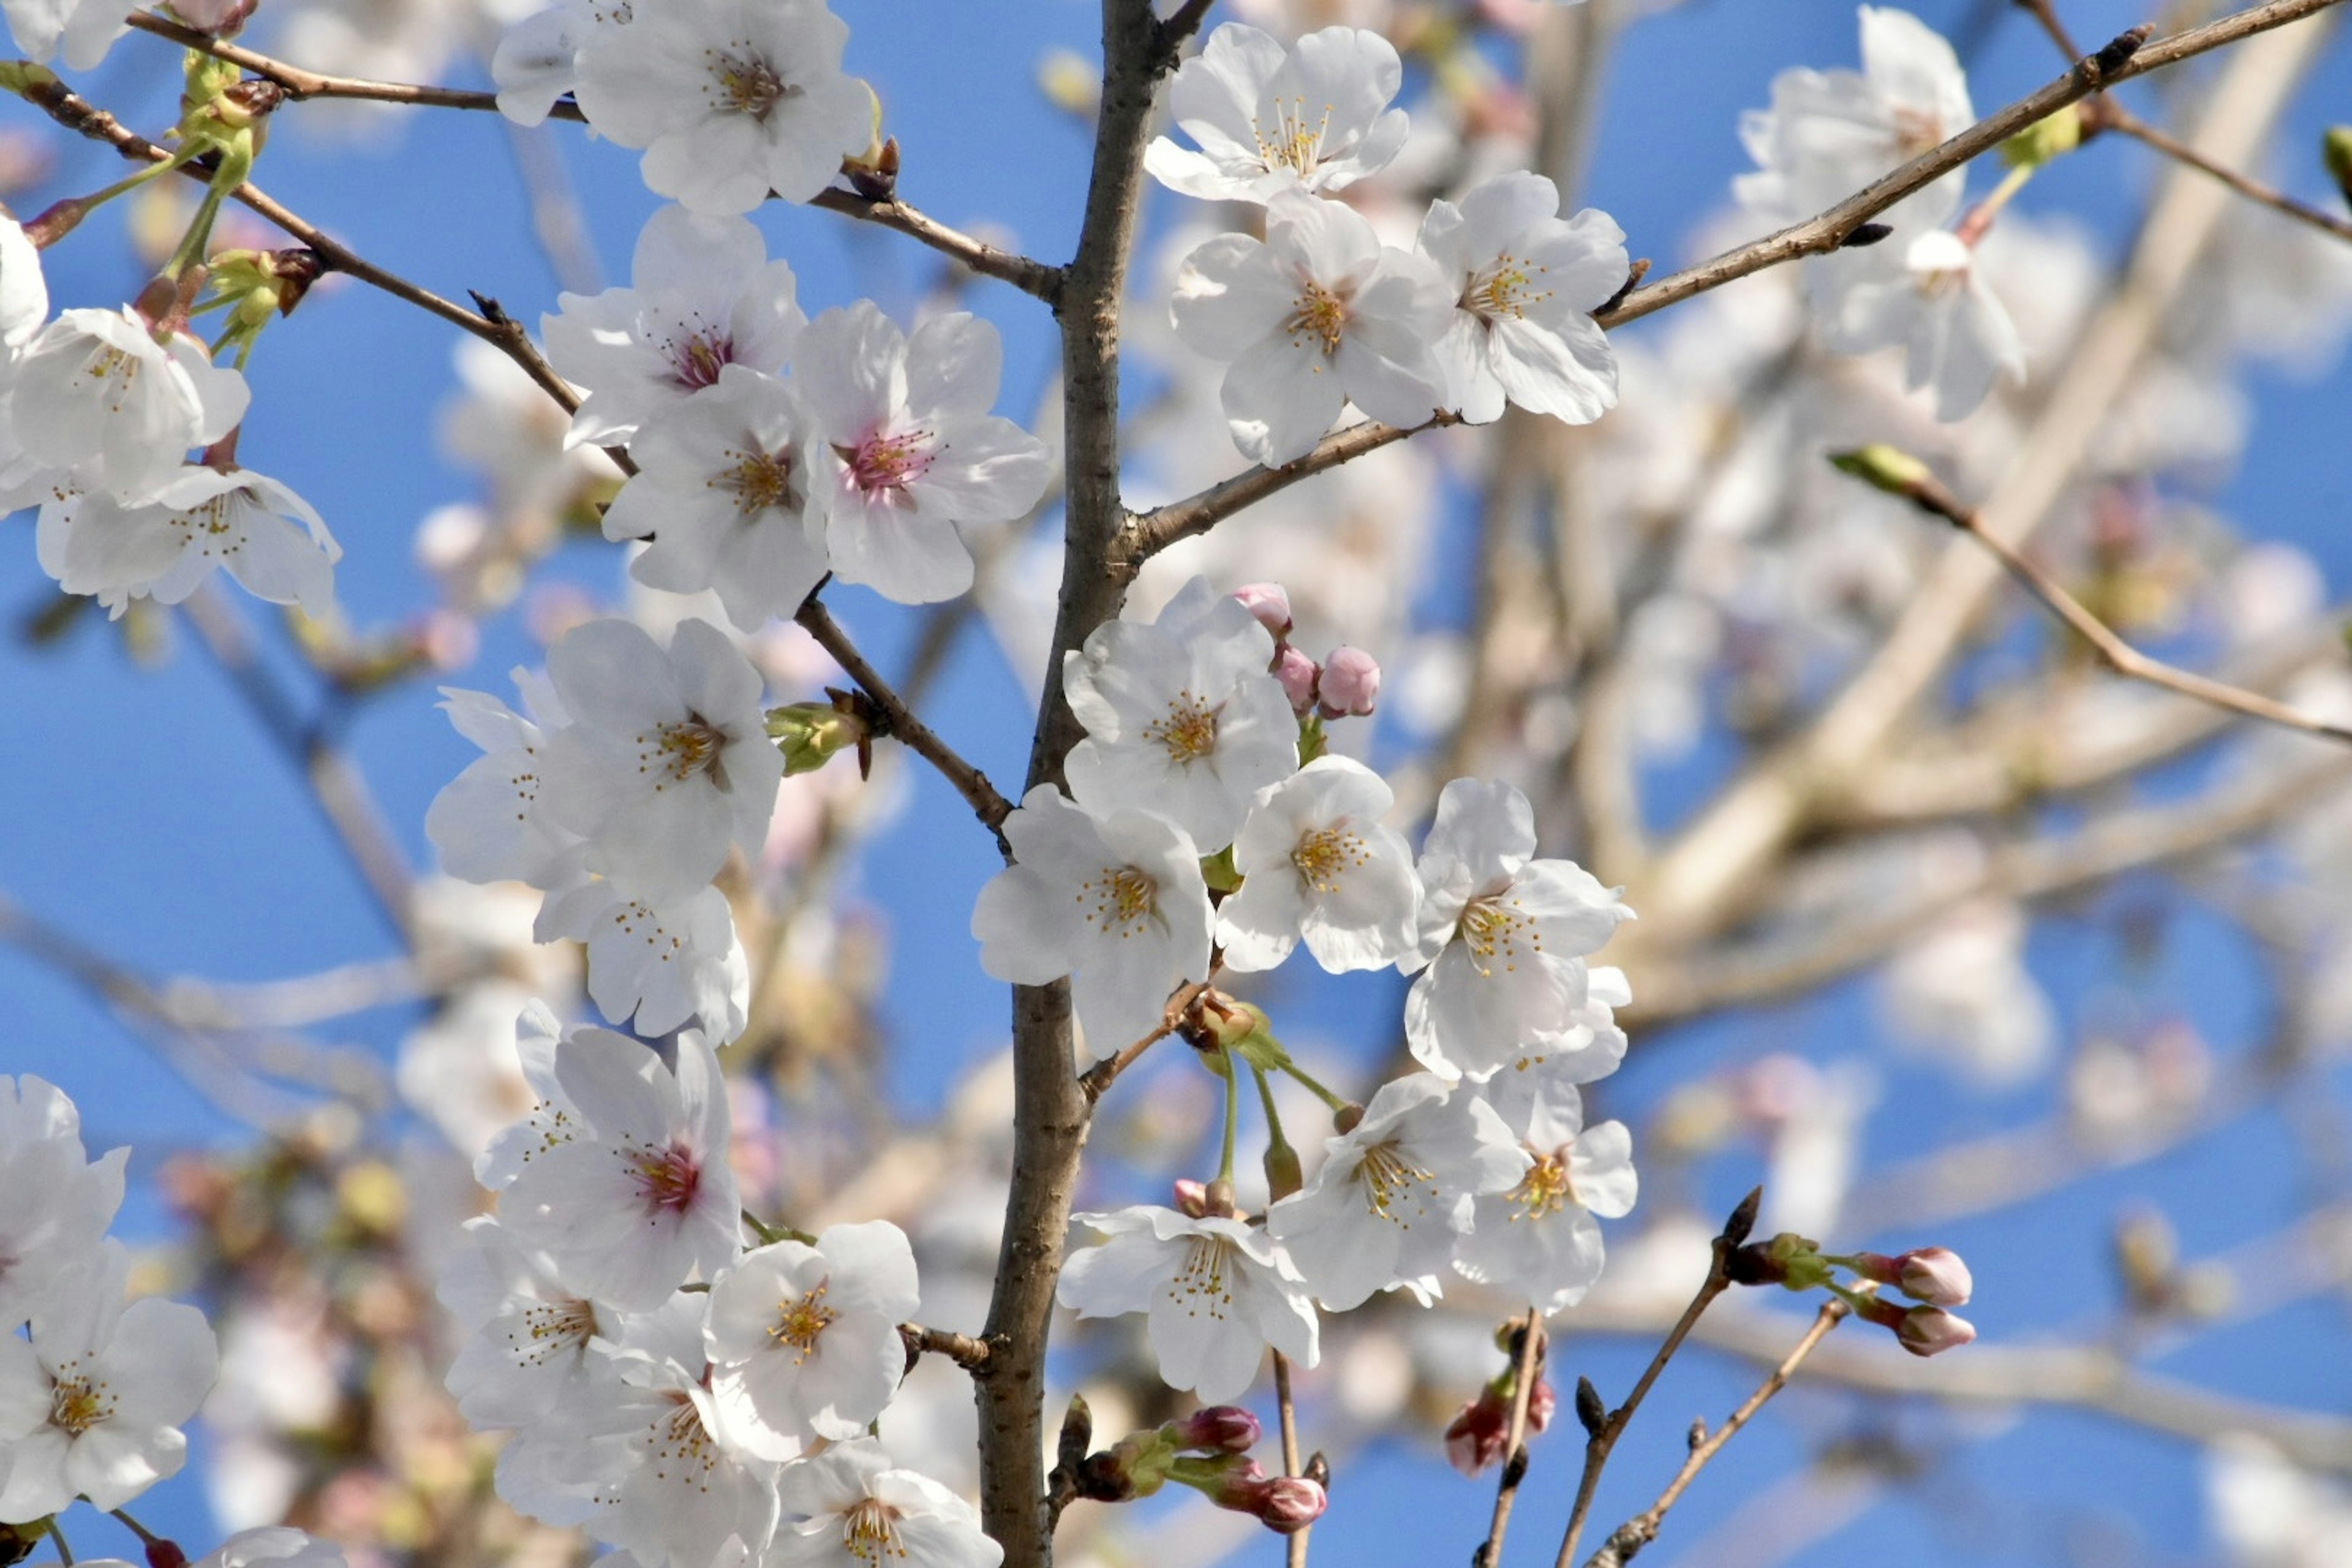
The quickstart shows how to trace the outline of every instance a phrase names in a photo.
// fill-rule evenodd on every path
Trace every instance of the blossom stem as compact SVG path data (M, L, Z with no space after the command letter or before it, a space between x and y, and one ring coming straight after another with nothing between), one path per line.
M56 1544L61 1563L67 1568L71 1568L76 1560L59 1523L54 1515L46 1521L47 1531Z
M1302 1472L1289 1361L1281 1351L1271 1350L1284 1470L1285 1475L1297 1478ZM1290 1534L1286 1540L1286 1568L1306 1568L1309 1531L1303 1528ZM1269 1120L1273 1119L1273 1104L1270 1093L1265 1099ZM1267 1086L1262 1072L1257 1078L1262 1092Z
M746 1207L740 1210L740 1217L744 1225L765 1245L789 1240L810 1246L815 1246L817 1239L814 1235L790 1226L772 1225L763 1221Z
M1229 1188L1234 1181L1236 1134L1239 1113L1239 1090L1234 1054L1230 1047L1220 1047L1225 1083L1225 1107L1221 1148L1218 1180Z
M1282 1068L1336 1112L1345 1109L1349 1103L1291 1061L1286 1060L1282 1064Z
M110 1510L110 1516L128 1528L145 1544L152 1545L160 1542L163 1538L158 1536L128 1513L126 1510L117 1509Z

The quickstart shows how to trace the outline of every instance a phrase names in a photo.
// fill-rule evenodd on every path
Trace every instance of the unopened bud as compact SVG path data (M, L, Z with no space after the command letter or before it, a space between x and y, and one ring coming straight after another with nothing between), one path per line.
M2084 122L2079 105L2068 105L2005 140L2000 145L2000 155L2009 166L2037 168L2078 147L2083 140Z
M1210 1213L1207 1184L1194 1179L1180 1178L1173 1183L1173 1206L1187 1216L1195 1219L1206 1217Z
M1830 455L1831 465L1885 491L1908 498L1934 479L1932 471L1924 461L1887 444L1874 443L1857 449Z
M1597 1390L1588 1378L1580 1376L1576 1391L1576 1411L1580 1424L1590 1436L1598 1436L1607 1424L1608 1411Z
M1360 649L1342 645L1326 658L1318 688L1318 711L1327 721L1346 716L1368 716L1374 711L1381 686L1381 668L1370 654Z
M1946 1309L1966 1304L1971 1297L1972 1277L1965 1262L1957 1254L1939 1247L1929 1247L1894 1257L1873 1253L1855 1254L1851 1262L1859 1275L1878 1283L1893 1286L1913 1300Z
M1161 1428L1163 1435L1182 1448L1243 1455L1256 1445L1263 1435L1258 1418L1245 1409L1229 1405L1201 1408L1178 1422L1170 1423Z
M1286 645L1277 651L1273 671L1289 700L1295 712L1303 718L1314 710L1320 671L1315 662L1295 647Z
M875 728L856 699L835 693L831 702L790 704L768 711L767 731L783 756L787 776L814 772L845 751L856 748L860 753L861 773L866 773Z
M1904 1349L1916 1356L1928 1357L1974 1342L1978 1332L1969 1321L1937 1306L1923 1305L1913 1307L1904 1313L1895 1330L1897 1340Z
M166 9L190 26L218 37L233 37L256 10L257 0L168 0Z
M1230 596L1243 604L1280 645L1294 627L1292 610L1286 589L1277 583L1256 583L1235 588Z
M1308 1527L1320 1518L1328 1504L1325 1490L1318 1482L1305 1478L1276 1477L1265 1482L1263 1500L1256 1512L1261 1521L1276 1533L1288 1535Z
M1444 1442L1448 1461L1464 1475L1473 1477L1506 1458L1510 1408L1514 1396L1512 1373L1508 1373L1483 1386L1477 1398L1464 1406L1445 1431ZM1526 1426L1530 1434L1543 1431L1557 1410L1557 1397L1549 1382L1538 1376L1530 1391Z
M2348 205L2352 205L2352 125L2336 125L2329 128L2323 133L2322 158L2326 170L2337 184Z
M1091 1447L1093 1427L1090 1406L1081 1394L1074 1394L1066 1409L1058 1436L1056 1458L1060 1468L1074 1473L1082 1467Z
M150 1568L187 1568L188 1559L184 1550L173 1540L155 1538L145 1542L144 1555Z

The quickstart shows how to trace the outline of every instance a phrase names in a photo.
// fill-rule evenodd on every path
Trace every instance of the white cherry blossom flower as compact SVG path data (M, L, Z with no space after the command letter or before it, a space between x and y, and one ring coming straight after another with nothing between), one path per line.
M658 905L628 896L608 879L593 879L549 893L535 931L541 940L569 939L584 942L588 960L588 992L601 1013L615 1025L633 1020L635 1031L651 1037L693 1023L722 1044L740 1037L747 1021L750 988L749 965L726 897L715 888L705 887L685 898Z
M1217 27L1196 56L1181 65L1169 89L1172 119L1201 148L1191 152L1162 135L1146 148L1145 166L1162 184L1201 199L1264 202L1283 190L1318 194L1338 190L1386 166L1405 142L1409 128L1405 111L1390 107L1402 83L1402 61L1390 40L1370 30L1335 26L1307 35L1289 49L1257 27L1231 23Z
M1264 1232L1225 1216L1194 1218L1165 1206L1137 1205L1112 1213L1073 1215L1108 1238L1099 1246L1074 1250L1064 1267L1056 1299L1086 1318L1147 1312L1150 1342L1163 1381L1174 1388L1193 1390L1204 1404L1230 1403L1248 1390L1269 1345L1305 1368L1315 1365L1319 1354L1318 1321L1304 1281L1282 1247Z
M1065 769L1074 799L1097 815L1127 806L1159 813L1177 824L1198 846L1213 850L1233 841L1258 790L1294 773L1297 766L1297 721L1279 681L1267 671L1275 652L1271 636L1244 604L1195 577L1149 623L1116 619L1098 627L1063 660L1065 694L1087 733L1070 752Z
M520 713L487 693L443 687L443 709L458 732L484 752L436 796L425 815L425 827L447 874L478 884L516 879L542 889L556 887L577 874L582 837L561 826L543 808L540 800L546 783L548 733L569 725L571 717L547 679L518 668L513 675L525 707Z
M810 410L791 384L740 364L728 364L709 391L648 416L629 445L639 471L626 481L604 514L605 538L652 540L631 562L631 575L646 585L684 595L714 589L730 621L742 631L757 631L772 618L791 616L828 569L822 531L829 495L818 436Z
M1522 1180L1507 1192L1476 1198L1473 1230L1457 1243L1454 1262L1461 1274L1551 1313L1580 1301L1602 1272L1605 1247L1596 1216L1620 1217L1632 1210L1638 1193L1629 1131L1617 1121L1583 1128L1580 1096L1564 1076L1554 1074L1528 1079L1498 1078L1486 1090L1499 1114L1532 1158Z
M0 213L0 377L10 376L19 353L41 330L47 319L49 298L38 250L15 217Z
M1110 1056L1159 1025L1169 995L1180 985L1207 976L1213 919L1193 839L1162 816L1130 809L1094 816L1047 784L1039 784L1003 825L1015 860L982 889L971 923L985 972L998 979L1034 986L1070 977L1074 1008L1088 1050L1098 1058Z
M116 311L80 308L64 311L24 346L7 410L16 442L32 459L57 470L90 463L79 478L128 505L151 501L178 475L188 449L218 441L240 422L249 401L249 389L238 371L212 365L202 346L184 334L160 344L143 320L128 308Z
M575 96L590 125L622 146L645 149L642 173L648 187L698 212L740 215L774 195L789 201L807 201L832 181L845 156L863 151L873 138L874 101L869 89L839 69L848 28L819 0L663 0L636 11L628 27L594 31L579 44Z
M784 1469L778 1483L783 1508L799 1519L778 1531L767 1561L776 1568L873 1568L887 1561L911 1568L999 1568L1003 1548L982 1531L976 1512L963 1498L937 1481L898 1465L879 1439L859 1437Z
M195 1568L345 1568L346 1560L341 1548L297 1528L271 1526L245 1530L229 1536L216 1551L199 1561Z
M2003 373L2021 380L2026 372L2022 342L2008 312L1982 279L1972 247L1953 232L1932 228L1904 243L1892 239L1853 255L1827 258L1839 264L1810 274L1816 320L1825 346L1840 353L1862 353L1898 345L1906 351L1906 384L1911 390L1932 389L1937 418L1947 423L1964 418L1980 405Z
M9 1197L0 1207L0 1333L45 1315L58 1296L96 1263L105 1233L122 1200L128 1149L116 1149L94 1162L87 1160L78 1111L69 1098L51 1084L29 1073L20 1079L0 1077L0 1191Z
M493 1137L473 1163L476 1181L494 1192L510 1185L536 1156L590 1132L583 1117L575 1110L557 1074L557 1060L565 1030L545 1003L533 999L523 1007L514 1022L518 1067L533 1099L528 1116Z
M117 618L134 597L168 605L184 602L215 567L225 570L249 593L268 603L297 605L312 617L325 616L333 607L333 566L342 552L314 509L283 483L247 468L184 465L142 505L123 505L102 489L54 500L41 508L36 545L41 564L66 592L94 596Z
M620 1339L620 1314L576 1292L560 1279L552 1258L522 1244L492 1215L469 1219L439 1281L437 1295L466 1334L445 1380L467 1421L481 1430L522 1428L536 1423L582 1394L618 1382L611 1358L591 1353L593 1341Z
M709 883L724 864L731 844L756 858L766 837L783 769L783 758L766 734L761 677L725 635L700 619L681 622L667 651L631 622L602 618L569 631L548 653L548 675L573 723L548 738L546 775L540 784L541 805L553 822L586 839L583 862L627 894L656 905L689 897Z
M845 582L862 584L902 603L928 603L955 596L971 586L972 564L956 525L997 523L1021 516L1036 502L1052 474L1044 445L1013 421L991 414L1002 376L1002 342L993 325L961 311L930 317L907 335L868 300L827 312L812 323L795 353L794 369L830 449L830 498L824 535L832 568Z
M150 1298L125 1305L130 1257L119 1243L110 1241L52 1297L48 1312L34 1321L29 1339L0 1338L0 1521L27 1521L64 1510L79 1494L101 1510L120 1509L183 1467L188 1445L180 1426L193 1416L215 1379L218 1343L202 1312L191 1306Z
M713 1284L705 1331L706 1351L714 1369L710 1390L732 1434L761 1458L794 1458L811 1436L837 1440L859 1436L888 1403L906 1370L906 1354L897 1326L915 1314L919 1298L915 1261L905 1234L885 1220L830 1226L811 1246L787 1239L752 1251Z
M1790 69L1775 78L1771 108L1743 113L1739 128L1742 142L1761 169L1734 182L1738 199L1759 216L1778 226L1809 218L1966 129L1975 119L1964 73L1949 43L1906 11L1865 5L1859 7L1864 71ZM1966 184L1965 169L1955 169L1878 216L1903 237L1942 224L1957 208Z
M626 441L649 416L716 384L729 363L772 374L785 365L806 319L796 303L796 280L787 262L769 259L761 233L743 217L702 216L677 205L658 210L641 231L634 254L631 287L592 295L559 294L559 313L541 317L549 363L587 393L569 431L570 443ZM624 43L636 35L625 28L615 34Z
M531 990L504 976L494 975L457 987L430 1017L403 1037L394 1079L404 1100L431 1121L457 1151L472 1160L531 1107L530 1090L520 1075L517 1053L517 1017L536 1000Z
M506 28L489 63L499 107L505 118L527 127L541 124L557 100L576 89L576 56L583 41L601 30L625 26L633 12L632 0L565 0L525 16Z
M26 57L44 65L61 56L67 67L79 73L93 70L102 62L113 41L127 33L126 9L112 0L5 0L5 11L10 31Z
M1382 246L1368 220L1341 204L1291 192L1269 201L1265 241L1240 234L1221 235L1196 248L1182 265L1171 306L1174 329L1184 344L1213 360L1230 363L1220 394L1235 445L1255 462L1276 467L1307 455L1350 400L1369 417L1391 426L1418 426L1446 403L1445 376L1433 352L1451 320L1455 298L1432 259Z
M1286 959L1302 937L1318 963L1332 973L1386 967L1415 946L1421 890L1410 848L1401 835L1381 824L1393 804L1392 790L1376 773L1352 759L1326 754L1285 781L1261 789L1234 845L1234 863L1245 880L1219 907L1218 938L1227 967L1244 973L1272 968Z
M1617 896L1572 862L1537 859L1532 808L1520 791L1499 782L1458 779L1444 787L1417 869L1423 886L1418 947L1399 967L1420 974L1406 1000L1406 1026L1411 1049L1423 1066L1443 1076L1484 1079L1528 1051L1561 1041L1579 1026L1588 997L1588 972L1582 957L1601 946L1619 922L1633 916Z
M1473 1197L1509 1191L1528 1171L1530 1161L1503 1121L1467 1088L1456 1093L1445 1079L1417 1072L1381 1086L1351 1131L1328 1141L1324 1163L1302 1190L1272 1205L1265 1221L1326 1310L1351 1310L1379 1291L1402 1286L1428 1303L1461 1236L1471 1227Z
M555 1049L554 1079L583 1126L570 1140L538 1149L501 1195L499 1217L520 1242L548 1254L562 1282L580 1294L632 1311L657 1307L691 1277L711 1279L740 1252L738 1189L727 1161L729 1121L723 1079L709 1045L691 1030L678 1036L675 1074L648 1047L610 1031L584 1026L567 1033Z
M776 1465L753 1458L727 1437L710 1395L698 1380L703 1364L698 1353L688 1362L634 1351L622 1352L622 1384L607 1413L578 1413L609 1442L614 1436L625 1442L635 1461L618 1483L599 1489L596 1509L585 1522L591 1534L626 1549L644 1568L701 1568L716 1563L732 1537L755 1552L768 1545L779 1517Z
M1549 179L1515 171L1471 189L1459 205L1434 201L1421 228L1420 249L1437 262L1455 294L1455 308L1437 353L1447 374L1450 402L1469 423L1484 424L1500 416L1506 401L1576 425L1593 421L1617 402L1617 367L1613 352L1591 315L1623 285L1629 265L1622 229L1607 215L1589 208L1564 221L1558 216L1559 193Z

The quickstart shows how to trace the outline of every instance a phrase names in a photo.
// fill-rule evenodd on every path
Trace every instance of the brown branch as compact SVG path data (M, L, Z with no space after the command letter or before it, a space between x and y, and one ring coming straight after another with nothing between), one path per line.
M809 596L793 616L884 714L887 727L885 732L924 758L961 795L982 824L994 834L1001 849L1009 860L1011 849L1002 832L1002 823L1013 808L980 770L966 761L917 717L891 686L864 657L814 594Z
M1158 1026L1112 1057L1098 1062L1079 1075L1079 1087L1089 1107L1099 1101L1111 1084L1151 1047L1176 1031L1195 1003L1213 987L1223 965L1213 963L1209 978L1181 987L1171 997Z
M1278 1350L1271 1351L1277 1409L1279 1437L1286 1477L1298 1477L1302 1472L1290 1366L1287 1357ZM1306 1568L1311 1526L1292 1531L1286 1540L1286 1568Z
M908 1322L898 1325L898 1332L905 1347L909 1369L919 1355L928 1352L945 1356L976 1377L986 1375L992 1357L992 1348L987 1342L963 1334Z
M1610 1412L1589 1434L1584 1461L1572 1509L1555 1562L1555 1568L1566 1568L1572 1563L1596 1493L1601 1476L1617 1443L1650 1390L1711 1304L1730 1288L1729 1264L1733 1251L1745 1243L1762 1202L1762 1188L1753 1189L1729 1216L1721 1233L1714 1239L1709 1269L1695 1296L1670 1331L1623 1404Z
M934 220L897 198L875 199L834 187L821 192L806 205L886 227L915 239L950 258L970 271L1001 280L1051 305L1058 300L1064 282L1065 268L1002 249Z
M1504 1446L1505 1458L1487 1535L1472 1557L1473 1568L1496 1568L1507 1536L1509 1520L1529 1462L1526 1438L1532 1392L1542 1363L1546 1336L1539 1311L1531 1304L1518 1331L1513 1395Z
M1129 578L1148 560L1181 540L1207 531L1222 521L1302 480L1423 431L1461 423L1458 415L1440 412L1423 425L1406 427L1391 426L1370 421L1360 422L1326 437L1306 456L1277 468L1255 467L1188 498L1132 517L1122 531L1118 548L1121 567Z
M1677 1475L1648 1510L1619 1527L1588 1562L1587 1568L1621 1568L1655 1538L1665 1515L1713 1458L1786 1384L1822 1340L1851 1310L1843 1301L1832 1298L1822 1306L1811 1329L1759 1387L1716 1432L1695 1446Z
M1966 506L1934 477L1922 475L1879 485L1976 539L1996 557L2008 573L2093 647L2104 662L2118 673L2225 710L2305 733L2352 742L2352 728L2311 717L2267 697L2179 668L2141 653L2118 636L2046 571L1986 525L1977 510Z
M2059 110L2134 78L2325 11L2342 0L2274 0L2141 46L2118 61L2133 35L2126 35L2094 56L2081 58L2068 74L1992 114L1817 216L1633 291L1619 305L1594 317L1605 328L1612 328L1773 266L1836 249L1859 227L1906 197Z
M345 77L314 72L231 43L154 12L131 12L128 26L236 66L278 85L292 99L330 98L498 112L496 94L483 91ZM559 101L551 110L551 117L582 122L585 119L575 104Z

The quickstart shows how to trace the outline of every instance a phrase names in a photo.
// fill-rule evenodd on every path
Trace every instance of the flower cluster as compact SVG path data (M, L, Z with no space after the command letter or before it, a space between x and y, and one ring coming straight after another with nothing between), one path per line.
M1402 80L1397 50L1376 32L1338 26L1309 34L1289 49L1254 27L1225 24L1178 71L1170 92L1174 119L1198 152L1160 137L1147 151L1147 168L1166 185L1199 199L1262 205L1264 236L1229 232L1200 245L1182 264L1171 310L1179 340L1206 358L1229 363L1221 395L1235 445L1250 458L1273 467L1303 458L1350 403L1374 421L1412 427L1444 413L1475 424L1498 418L1507 402L1577 425L1595 421L1617 401L1616 358L1591 314L1612 298L1628 277L1623 232L1604 214L1588 210L1562 221L1558 189L1540 174L1507 173L1474 188L1458 203L1432 203L1412 252L1383 245L1369 220L1329 195L1387 166L1406 142L1407 115L1390 106Z
M887 1221L836 1225L815 1236L766 1232L747 1249L736 1180L729 1166L730 1117L719 1061L700 1031L679 1031L667 1058L639 1041L593 1026L564 1030L538 1008L524 1017L523 1061L540 1103L479 1157L477 1176L498 1194L497 1214L471 1220L440 1290L464 1337L447 1383L477 1428L513 1432L498 1462L497 1489L516 1509L552 1524L582 1525L646 1568L772 1561L815 1564L911 1556L943 1568L991 1568L1002 1558L967 1502L933 1480L898 1466L868 1429L894 1395L908 1363L899 1330L919 1301L916 1265L907 1237Z
M1196 578L1151 621L1106 624L1066 660L1063 688L1086 732L1067 760L1068 792L1040 784L1003 824L1013 863L983 889L971 921L989 973L1023 984L1068 978L1086 1054L1105 1058L1152 1033L1189 984L1186 1031L1220 1075L1295 1073L1339 1112L1318 1169L1306 1181L1278 1124L1267 1128L1274 1203L1256 1224L1232 1208L1232 1098L1220 1180L1180 1191L1178 1204L1076 1216L1105 1239L1069 1259L1060 1299L1086 1317L1143 1313L1162 1379L1215 1402L1246 1391L1268 1346L1308 1366L1318 1359L1318 1316L1402 1289L1426 1304L1455 1271L1556 1310L1582 1297L1601 1268L1598 1215L1622 1215L1635 1197L1628 1137L1620 1123L1585 1127L1577 1085L1612 1071L1625 1050L1611 1010L1627 999L1621 975L1585 962L1631 910L1572 863L1538 859L1530 805L1509 785L1459 779L1445 788L1419 859L1384 819L1394 806L1389 784L1361 763L1320 750L1324 719L1348 710L1328 698L1301 710L1284 686L1287 598L1271 584L1222 596ZM1302 945L1330 973L1393 968L1414 976L1405 1023L1422 1069L1382 1086L1364 1106L1342 1105L1297 1070L1258 1012L1203 985L1218 970L1269 971ZM1378 672L1339 650L1320 669L1323 688L1354 686L1368 708Z

